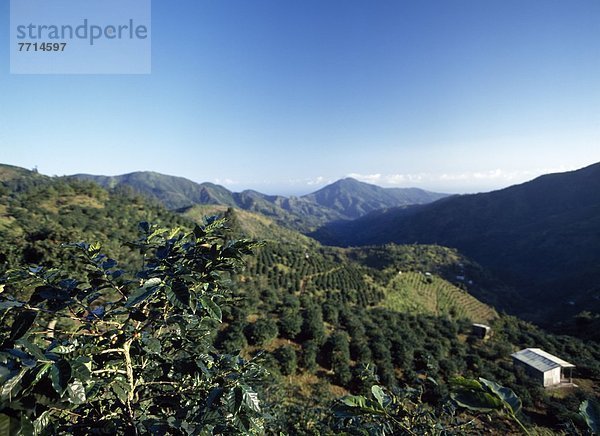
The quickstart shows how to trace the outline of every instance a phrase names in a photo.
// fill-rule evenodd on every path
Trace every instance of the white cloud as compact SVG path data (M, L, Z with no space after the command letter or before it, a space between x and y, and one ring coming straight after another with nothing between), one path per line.
M239 182L229 178L219 179L221 178L217 178L213 180L215 184L224 185L238 185L239 183Z
M348 176L367 183L378 184L382 186L400 187L425 186L435 186L439 188L447 187L460 186L467 189L470 186L477 188L481 186L499 187L508 186L512 184L524 182L544 174L568 171L576 168L564 167L558 168L540 168L528 170L518 170L508 171L498 168L490 170L484 170L469 172L443 173L439 174L433 173L378 174L366 174L354 173L348 174Z
M377 183L381 181L382 175L378 173L379 174L365 174L367 175L356 173L351 173L346 176L359 180L360 181L361 181L369 183Z
M306 184L310 186L319 185L325 184L330 182L323 176L319 176L314 179L312 179L306 180Z

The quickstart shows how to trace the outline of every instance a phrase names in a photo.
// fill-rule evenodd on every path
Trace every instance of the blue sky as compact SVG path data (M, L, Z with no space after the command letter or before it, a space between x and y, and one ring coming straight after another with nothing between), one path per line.
M61 175L81 172L110 175L149 169L201 181L219 182L234 190L253 188L269 193L306 193L340 177L351 176L385 186L414 186L446 192L472 192L493 189L524 181L546 172L574 169L600 160L600 2L596 0L413 0L409 1L301 0L152 0L152 73L148 75L11 75L9 57L9 2L0 4L0 74L0 162L32 168L36 165L41 173Z

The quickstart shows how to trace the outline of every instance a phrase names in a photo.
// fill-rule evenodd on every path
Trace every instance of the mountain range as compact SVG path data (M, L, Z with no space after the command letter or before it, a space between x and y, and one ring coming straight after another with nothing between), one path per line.
M520 307L520 316L537 314L548 319L548 308L563 317L565 313L600 307L600 267L600 162L577 171L545 175L529 182L488 193L447 197L431 204L402 208L392 208L375 211L354 221L329 223L311 235L327 245L355 246L392 243L405 244L437 244L455 248L494 272L505 281L517 287L522 295L528 298L530 307Z
M249 260L248 270L256 273L240 281L240 285L248 288L249 293L271 287L278 293L284 293L291 287L303 292L313 292L331 297L339 294L349 301L360 295L363 300L399 312L465 318L481 322L492 321L498 314L464 290L448 271L453 271L477 277L480 272L475 265L455 251L442 247L397 247L382 254L375 249L349 249L323 246L317 241L297 231L278 225L275 220L260 213L242 209L230 200L245 198L215 185L204 184L203 188L224 194L220 198L194 197L200 201L213 201L209 204L197 204L171 211L125 189L107 190L88 177L48 177L29 170L0 164L0 271L21 259L49 266L60 258L60 249L51 248L51 241L67 242L92 238L127 262L132 253L129 245L122 242L135 240L137 224L145 219L171 227L180 226L190 228L194 223L204 225L208 216L223 216L227 218L229 236L235 238L253 238L265 243L257 257ZM330 202L348 206L360 204L359 199L372 206L377 195L390 202L398 200L393 194L402 194L402 190L388 190L348 179L344 179L315 193L315 204ZM148 187L150 180L164 189L168 186L191 195L194 189L193 181L152 173L137 173L122 177L126 180L143 180ZM107 187L118 188L110 178L99 178ZM253 191L245 191L243 196L262 195ZM340 198L330 195L330 191L341 193ZM408 271L403 275L396 274L399 269Z
M375 210L392 207L403 207L416 204L425 204L446 197L446 194L435 193L415 188L385 188L361 182L351 178L342 179L308 195L287 197L276 195L268 195L252 190L245 190L241 192L232 192L222 186L211 183L197 183L184 178L143 171L117 176L100 176L85 174L78 174L71 177L93 181L106 188L126 186L145 196L158 201L171 210L179 210L198 205L212 204L229 206L260 213L273 218L281 225L304 231L309 231L330 221L355 219Z
M221 213L229 208L254 214L242 218L261 230L259 238L271 231L289 241L298 237L290 233L283 235L277 226L299 231L327 245L348 246L372 246L391 243L400 244L435 244L456 249L479 264L502 284L491 293L486 289L476 292L477 283L469 288L486 302L527 319L542 323L571 318L585 310L600 312L600 249L600 163L576 171L542 176L532 181L487 193L448 196L415 189L387 189L349 179L340 180L313 193L299 197L268 195L255 191L232 192L221 186L209 183L196 183L186 179L149 172L140 172L112 177L79 174L71 177L93 181L106 188L125 187L152 199L181 214L195 219L215 211ZM12 174L22 169L6 166L4 171ZM260 217L267 217L272 224L265 225Z
M346 247L327 246L300 232L278 225L281 218L239 208L261 200L277 211L278 201L248 190L243 197L218 186L205 184L208 204L195 204L169 211L154 198L152 202L135 193L133 186L113 184L116 189L105 189L95 183L67 177L48 177L35 172L0 164L0 277L33 263L27 274L47 268L54 287L92 283L96 270L77 262L69 242L88 241L99 244L108 258L96 256L104 274L118 263L120 268L110 275L116 278L145 264L148 253L138 250L139 232L150 223L189 232L212 221L206 216L222 216L228 220L222 241L233 247L237 239L249 237L263 241L245 260L245 269L227 276L231 291L220 313L224 321L214 336L214 349L259 359L269 371L271 398L286 434L301 434L315 410L328 410L337 397L357 389L373 392L364 382L366 374L385 386L411 386L418 379L424 396L440 404L457 373L469 377L482 376L516 392L534 434L556 434L577 412L581 398L596 395L600 386L599 315L587 312L566 323L569 316L582 310L595 311L599 237L599 164L573 173L548 175L528 183L492 193L449 197L428 204L369 210L377 205L376 196L386 205L389 192L345 179L296 201L345 215L368 213L354 220L330 222L312 235ZM576 381L580 388L561 392L560 402L511 370L510 352L535 345L577 365ZM502 313L509 299L515 313L540 316L555 312L562 316L552 329L561 335L546 334L531 324ZM483 342L470 335L472 322L487 323L495 333ZM477 434L516 434L492 419ZM501 278L462 253L468 251L490 266L503 263L506 269L494 267ZM22 287L8 284L1 294L23 298ZM80 279L64 281L60 268ZM566 279L570 294L555 285ZM190 181L157 175L176 184ZM438 244L463 246L461 251ZM504 280L513 280L514 287L506 286ZM430 239L431 245L413 243ZM546 284L534 290L537 280ZM410 242L400 246L388 241ZM318 434L333 434L332 428ZM555 404L568 404L561 410ZM373 368L372 376L364 368Z

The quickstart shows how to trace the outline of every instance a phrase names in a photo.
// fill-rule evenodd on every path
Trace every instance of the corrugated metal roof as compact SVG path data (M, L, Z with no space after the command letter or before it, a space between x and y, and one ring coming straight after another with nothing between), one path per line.
M540 371L545 372L558 367L569 368L575 367L576 366L559 358L538 348L527 348L512 354L511 356L516 359Z

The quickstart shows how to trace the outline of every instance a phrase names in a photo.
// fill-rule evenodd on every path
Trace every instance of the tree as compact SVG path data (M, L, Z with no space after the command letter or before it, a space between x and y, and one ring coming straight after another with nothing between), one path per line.
M319 306L313 304L306 308L303 315L304 318L301 332L301 340L314 340L320 344L323 342L325 335L325 331L323 321L322 312Z
M301 366L308 371L312 372L316 369L317 365L316 361L319 347L317 343L313 340L310 340L303 343L301 357Z
M325 355L326 363L334 372L334 381L338 384L344 386L348 384L352 377L352 375L349 364L350 360L349 342L346 334L340 331L332 334L329 338L325 346L326 356Z
M256 345L261 345L267 341L276 337L277 337L278 333L277 323L273 320L269 318L260 318L255 322L251 324L246 327L246 335L248 339L249 343Z
M224 276L240 267L243 255L249 254L255 244L246 240L224 242L225 220L215 220L189 233L152 227L146 223L140 223L141 238L132 245L142 253L143 267L132 276L120 270L116 261L102 254L100 245L80 243L71 246L80 253L85 273L76 277L58 268L29 267L10 271L4 279L0 296L0 375L0 426L16 434L88 434L107 431L114 434L142 434L255 433L261 431L263 423L259 399L253 386L264 374L260 367L237 356L216 353L210 344L211 336L221 319L221 305L227 301L228 293Z
M275 350L274 354L279 364L280 371L284 375L292 375L295 373L297 366L297 360L296 353L292 347L288 346L283 346Z
M303 319L299 311L294 309L288 309L283 311L282 315L278 322L279 330L283 336L293 340L300 332L303 324Z
M246 337L243 332L245 325L240 323L235 322L237 323L230 324L227 329L222 332L221 333L218 339L218 346L227 353L238 352L247 345Z

